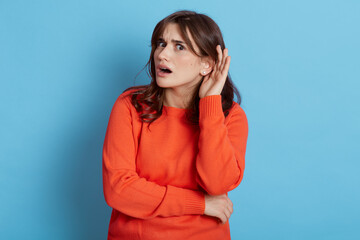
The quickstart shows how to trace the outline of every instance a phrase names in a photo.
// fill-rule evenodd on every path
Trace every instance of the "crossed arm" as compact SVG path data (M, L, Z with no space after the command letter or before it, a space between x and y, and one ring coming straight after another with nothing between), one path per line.
M245 147L238 148L232 144L243 144L243 140L233 140L244 134L228 135L229 127L237 129L238 125L244 125L246 118L239 122L239 118L244 117L239 109L233 113L226 126L222 114L222 120L217 119L219 116L209 120L209 116L199 116L204 118L199 143L200 151L195 163L198 170L198 182L206 192L177 187L169 185L163 186L142 178L137 174L135 163L137 148L137 134L134 130L136 122L132 121L135 112L131 110L131 103L121 96L116 102L111 113L104 143L103 154L103 179L105 199L110 206L130 216L146 219L161 216L165 217L192 214L207 215L217 217L223 222L227 220L232 212L232 204L225 194L240 183L243 171L243 158L237 158L245 154L240 153ZM210 140L205 140L213 134L205 129L211 127L220 128L217 124L221 126L220 134L208 148ZM219 96L212 96L201 100L204 110L209 105L208 101L215 101L219 105ZM220 157L216 163L212 161ZM211 179L217 177L217 182ZM203 146L204 151L200 150Z

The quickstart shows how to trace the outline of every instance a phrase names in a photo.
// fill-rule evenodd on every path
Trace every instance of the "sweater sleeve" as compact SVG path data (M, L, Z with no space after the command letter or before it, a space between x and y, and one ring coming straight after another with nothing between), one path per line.
M248 132L248 125L246 116L243 110L238 104L234 104L227 117L226 121L222 110L221 95L212 95L200 99L199 111L199 124L200 130L199 143L199 150L196 161L197 177L197 182L205 191L211 195L220 195L232 190L238 186L242 180L245 166L245 154Z
M127 215L138 218L147 219L159 216L165 217L192 214L203 214L205 207L204 193L199 191L176 187L170 185L162 186L138 176L136 169L136 156L138 140L132 119L137 112L131 110L132 106L130 100L120 96L115 103L111 112L103 146L103 185L105 200L109 206Z

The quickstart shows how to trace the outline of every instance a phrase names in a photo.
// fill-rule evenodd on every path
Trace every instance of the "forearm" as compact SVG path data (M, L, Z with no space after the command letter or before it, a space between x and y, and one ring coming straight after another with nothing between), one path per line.
M158 216L166 217L173 216L177 216L189 214L203 214L205 207L204 193L198 191L182 188L175 187L170 185L162 186L139 177L134 171L128 170L111 170L104 163L103 172L103 182L105 199L109 206L125 214L133 217L146 219Z
M199 124L200 128L199 145L199 151L196 159L197 179L200 186L211 195L219 195L227 192L235 188L241 181L245 166L245 152L247 136L247 122L245 114L240 109L234 109L228 117L226 122L222 110L220 94L201 99L200 104L200 113Z

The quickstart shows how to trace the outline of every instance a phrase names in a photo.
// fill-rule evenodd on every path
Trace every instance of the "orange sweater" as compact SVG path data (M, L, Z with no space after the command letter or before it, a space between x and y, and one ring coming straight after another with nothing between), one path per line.
M187 110L164 106L162 116L151 124L149 130L146 123L142 123L139 119L138 114L130 101L130 97L122 93L114 104L110 117L103 147L103 183L105 199L109 206L113 208L109 227L108 240L129 240L137 239L146 240L175 240L179 239L194 240L230 239L229 223L221 224L216 218L203 215L205 207L204 194L218 195L226 193L238 186L243 177L245 162L245 153L248 131L246 115L240 106L234 102L229 114L225 119L222 111L220 94L201 98L199 105L200 112L199 125L192 125L187 122L185 116Z

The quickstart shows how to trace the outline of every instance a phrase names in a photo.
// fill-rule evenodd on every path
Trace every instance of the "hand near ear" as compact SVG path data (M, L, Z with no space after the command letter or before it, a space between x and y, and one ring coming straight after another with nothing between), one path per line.
M219 44L216 48L216 49L218 53L218 60L215 64L213 69L211 73L207 74L204 78L199 91L199 97L201 98L212 95L220 95L224 86L227 77L230 64L231 57L229 56L228 55L228 49L226 48L222 51L220 46Z

